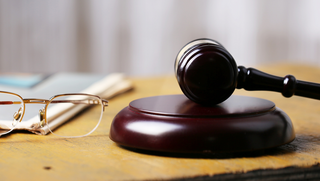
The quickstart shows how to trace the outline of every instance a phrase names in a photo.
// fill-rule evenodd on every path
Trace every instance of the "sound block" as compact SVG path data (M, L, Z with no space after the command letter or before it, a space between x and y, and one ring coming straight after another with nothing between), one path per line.
M191 101L183 95L165 95L161 96L149 97L138 99L133 101L116 115L111 126L110 135L110 139L122 146L147 150L178 153L227 152L254 151L276 147L293 141L295 137L293 126L291 121L287 114L275 106L273 102L263 99L244 96L232 96L224 102L212 107L206 107L198 104Z

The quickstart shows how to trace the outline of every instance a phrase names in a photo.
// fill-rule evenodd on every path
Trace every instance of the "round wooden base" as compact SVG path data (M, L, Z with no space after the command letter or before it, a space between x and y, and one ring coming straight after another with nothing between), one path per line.
M291 142L295 137L293 126L289 117L272 102L264 99L242 96L232 96L224 102L212 107L205 107L191 101L183 95L165 95L138 99L133 101L126 107L116 115L111 126L110 135L111 140L121 145L134 148L157 151L185 153L222 152L252 151L276 147Z

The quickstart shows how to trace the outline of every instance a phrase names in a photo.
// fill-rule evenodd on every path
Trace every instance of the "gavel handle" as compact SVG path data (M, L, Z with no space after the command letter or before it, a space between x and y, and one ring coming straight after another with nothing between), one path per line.
M246 68L242 66L238 66L238 73L237 88L239 89L243 88L246 90L265 90L270 91L281 92L284 97L290 97L296 95L316 99L320 99L320 84L309 82L297 80L294 76L290 75L286 75L285 77L280 77L268 74L253 68Z

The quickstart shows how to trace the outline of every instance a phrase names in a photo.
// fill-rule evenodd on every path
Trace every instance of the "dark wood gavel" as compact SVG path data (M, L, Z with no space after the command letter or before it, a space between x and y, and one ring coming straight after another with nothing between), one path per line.
M281 92L283 96L288 97L295 95L316 99L320 99L320 84L297 80L294 76L290 75L283 77L276 76L265 73L253 68L246 68L242 66L237 67L237 64L231 55L219 42L209 39L199 39L192 41L183 47L178 54L175 63L175 74L182 91L190 100L203 105L214 105L222 102L229 98L237 87L239 89L243 88L246 90L263 90Z

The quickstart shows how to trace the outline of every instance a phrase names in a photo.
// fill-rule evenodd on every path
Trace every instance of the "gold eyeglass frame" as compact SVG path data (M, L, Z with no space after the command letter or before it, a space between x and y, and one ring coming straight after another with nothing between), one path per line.
M77 137L81 137L86 136L90 134L97 128L100 123L102 116L103 112L105 111L105 107L108 106L108 101L99 97L100 96L90 94L82 93L74 93L58 94L53 96L49 99L45 99L29 98L25 99L23 98L18 94L10 92L4 91L0 91L0 95L1 93L13 95L18 97L23 101L0 101L0 105L21 104L23 109L21 114L21 108L16 112L13 114L14 120L12 124L16 124L22 121L23 118L25 113L25 104L45 104L44 108L39 110L40 119L40 123L39 123L41 127L44 127L44 123L48 126L49 130L52 134L56 135L57 134L53 133L48 124L47 117L47 109L49 104L52 103L65 103L82 104L86 104L91 105L98 104L100 103L102 106L102 110L99 121L95 128L93 130L86 134L81 136L61 136L64 137L72 138ZM59 97L63 97L64 96L88 96L98 98L94 100L57 100L53 100ZM10 130L9 131L4 133L0 133L0 136L4 135L9 133L15 129L16 125L12 125L15 126ZM97 101L98 99L99 101L98 103Z

